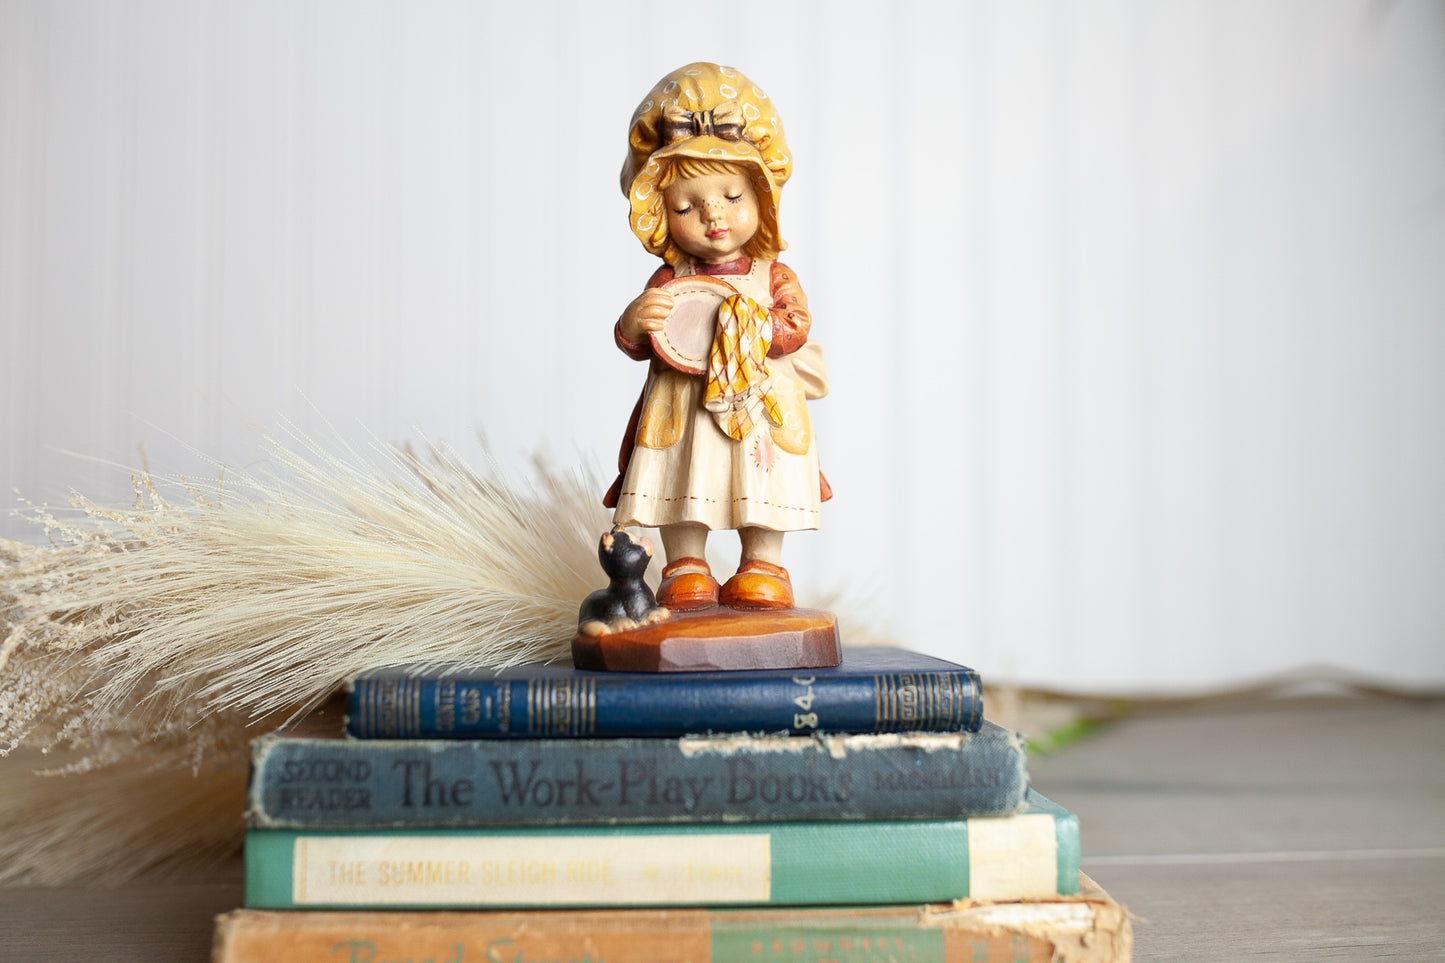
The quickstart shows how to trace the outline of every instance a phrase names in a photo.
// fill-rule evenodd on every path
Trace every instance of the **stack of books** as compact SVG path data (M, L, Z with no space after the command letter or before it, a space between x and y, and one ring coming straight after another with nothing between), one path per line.
M380 671L351 681L344 716L323 714L254 742L245 855L245 907L217 920L214 963L649 961L917 961L1127 960L1131 935L1122 909L1079 873L1078 820L1029 788L1023 739L982 719L978 674L970 669L900 649L846 649L843 665L832 669L674 674L597 673L537 664L494 673Z

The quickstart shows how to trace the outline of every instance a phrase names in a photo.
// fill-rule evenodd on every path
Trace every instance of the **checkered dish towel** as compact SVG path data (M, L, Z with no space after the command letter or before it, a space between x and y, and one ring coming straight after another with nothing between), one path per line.
M732 439L741 440L760 423L760 413L764 412L773 425L782 425L783 419L766 362L772 338L772 326L769 310L746 296L733 294L721 303L716 331L710 353L703 407L713 415L721 429Z

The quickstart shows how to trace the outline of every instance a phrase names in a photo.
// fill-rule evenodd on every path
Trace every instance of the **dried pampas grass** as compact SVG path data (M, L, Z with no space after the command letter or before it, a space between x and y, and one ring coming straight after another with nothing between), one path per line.
M595 540L609 526L594 479L538 469L528 485L476 473L445 449L430 448L423 454L383 447L333 454L294 431L285 441L266 441L267 469L228 474L212 490L138 474L135 505L120 512L76 496L67 516L36 506L26 514L50 536L45 547L0 540L0 754L20 750L0 763L0 882L124 878L146 867L236 846L241 828L239 805L249 737L317 705L354 672L385 664L453 662L493 666L563 656L575 628L578 601L598 585ZM32 776L34 751L51 754L64 776Z

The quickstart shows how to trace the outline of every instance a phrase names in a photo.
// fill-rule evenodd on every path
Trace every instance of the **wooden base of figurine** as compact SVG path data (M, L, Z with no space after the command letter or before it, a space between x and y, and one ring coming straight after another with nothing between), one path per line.
M841 652L836 618L832 613L810 609L791 609L748 611L713 606L705 609L677 612L664 621L604 636L575 636L572 647L573 662L578 669L625 672L675 672L832 667L840 664Z

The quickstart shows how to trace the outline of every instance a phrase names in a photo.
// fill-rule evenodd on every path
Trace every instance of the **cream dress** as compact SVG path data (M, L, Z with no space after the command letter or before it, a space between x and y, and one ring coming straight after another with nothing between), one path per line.
M733 440L720 428L714 415L703 408L704 378L681 373L654 360L646 384L634 448L624 476L614 516L617 525L653 527L694 521L714 530L756 526L778 531L818 529L820 496L818 459L805 399L823 395L826 383L820 347L809 341L799 351L765 361L783 416L784 425L773 425L765 418L741 440ZM712 275L761 305L772 306L771 260L754 259L748 273ZM691 265L679 266L677 277L694 274Z

